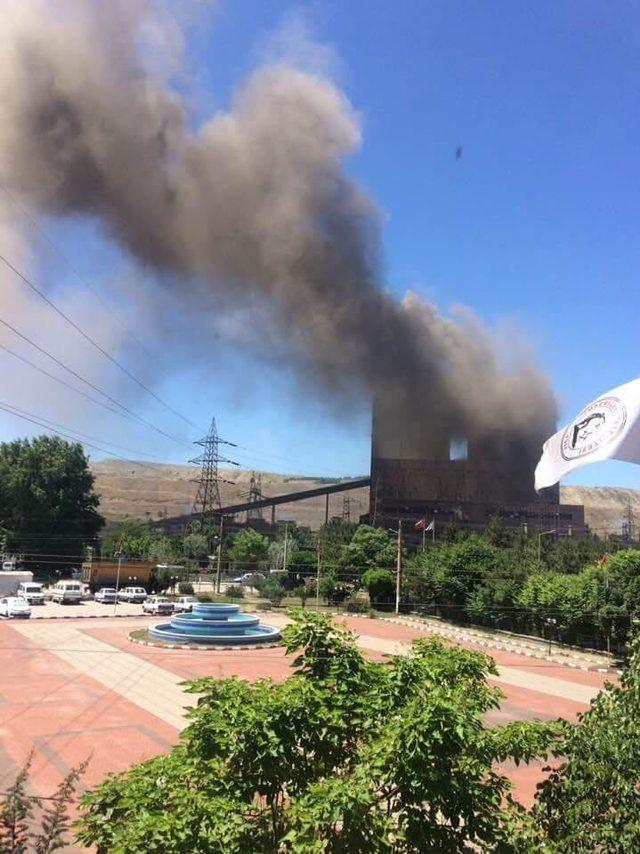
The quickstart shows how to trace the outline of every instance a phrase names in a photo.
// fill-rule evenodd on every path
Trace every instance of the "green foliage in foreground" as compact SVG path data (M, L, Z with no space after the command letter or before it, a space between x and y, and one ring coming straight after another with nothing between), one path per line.
M515 851L516 840L527 826L527 815L509 797L510 782L495 770L495 762L525 761L548 754L557 735L557 725L523 721L493 728L484 726L484 714L497 707L502 694L486 680L497 672L491 657L448 646L435 637L415 642L408 656L391 658L388 664L370 662L360 653L353 635L334 626L328 617L294 611L292 624L283 631L288 654L295 654L292 675L278 684L267 678L250 683L237 679L201 679L187 684L187 691L198 696L197 706L187 712L189 724L173 751L108 778L83 797L78 841L112 854L159 852L163 854L196 854L349 852Z
M61 782L51 798L45 799L29 795L27 791L29 774L33 758L32 751L10 788L0 797L0 854L26 854L31 851L37 854L49 854L64 848L67 843L67 832L69 828L69 819L68 812L81 778L88 765L88 760L73 768Z
M582 715L578 726L567 727L557 749L566 759L542 784L534 811L540 850L567 854L573 852L629 852L640 850L640 642L637 638L631 645L632 655L628 669L623 674L620 685L601 692L593 702L589 711Z

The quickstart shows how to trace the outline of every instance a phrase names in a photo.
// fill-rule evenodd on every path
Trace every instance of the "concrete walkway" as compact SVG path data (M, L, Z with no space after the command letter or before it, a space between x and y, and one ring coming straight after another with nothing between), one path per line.
M12 624L12 628L43 649L57 656L76 670L88 676L146 711L179 730L185 726L184 709L195 704L196 698L186 694L180 686L182 678L133 653L126 652L87 634L80 623L39 621ZM598 692L598 687L533 673L510 666L499 665L495 681L562 699L588 704ZM366 651L396 655L406 654L409 648L407 643L362 633L358 638L358 646ZM281 628L288 623L288 618L270 613L264 621ZM138 620L117 620L120 626L142 627ZM97 627L104 621L92 621L91 625Z
M185 726L184 708L195 705L197 698L184 692L180 685L183 679L131 653L124 652L87 634L80 628L66 622L19 623L15 621L11 627L42 648L54 654L70 665L77 671L86 675L172 726L180 730ZM140 628L140 623L131 620L132 626Z
M522 688L560 698L570 700L588 705L599 691L598 687L563 680L558 678L535 674L525 670L505 665L498 665L498 676L491 680L505 684ZM407 643L388 639L366 634L358 634L358 646L363 649L391 655L402 655L407 653L410 647ZM282 617L278 615L269 615L268 620L271 624L280 628L289 622L286 617Z

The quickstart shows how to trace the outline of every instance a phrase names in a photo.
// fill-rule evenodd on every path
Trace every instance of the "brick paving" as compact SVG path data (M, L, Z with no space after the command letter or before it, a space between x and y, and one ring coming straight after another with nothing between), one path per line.
M68 769L92 754L91 762L85 776L85 785L96 783L108 771L118 771L170 748L178 740L184 707L194 699L180 691L180 681L207 675L218 678L232 675L251 680L264 676L282 680L290 670L290 661L281 648L256 651L212 651L168 650L131 644L127 635L155 619L104 617L100 619L0 622L0 788L5 788L31 749L36 750L31 781L36 792L48 796ZM588 707L589 700L606 681L602 674L578 670L500 650L491 651L501 671L496 681L505 695L500 709L489 716L488 723L499 724L518 719L565 717L571 719ZM376 660L391 652L403 652L414 638L424 636L424 630L378 620L350 617L344 621L360 635L359 645ZM530 802L541 770L538 766L505 769L515 782L517 796L525 803ZM281 615L265 614L262 621L280 626L287 620Z

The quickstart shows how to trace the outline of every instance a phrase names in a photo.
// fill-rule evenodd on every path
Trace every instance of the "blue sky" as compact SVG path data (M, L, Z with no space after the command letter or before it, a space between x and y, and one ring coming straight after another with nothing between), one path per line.
M311 34L328 47L332 71L362 119L363 145L346 168L379 203L386 219L384 234L385 275L389 287L400 296L411 288L431 298L444 310L457 303L467 304L489 325L515 329L549 375L565 420L602 391L638 376L636 317L640 308L638 230L640 220L638 83L640 68L640 7L636 4L564 0L530 4L490 0L398 0L394 2L320 0L310 5L254 0L219 0L210 31L199 33L190 53L202 113L227 105L233 87L253 69L289 16L307 21ZM359 474L369 469L368 417L341 419L292 385L287 371L235 350L220 354L221 363L208 369L179 366L160 387L162 395L204 427L215 413L222 433L242 445L235 457L246 466L313 474ZM58 223L49 227L83 275L104 283L127 262L91 226ZM584 468L569 478L572 483L640 487L639 468L613 462ZM187 450L136 431L131 440L162 460L182 461L190 455ZM169 429L179 429L174 419L140 397L137 406ZM24 435L26 426L2 414L0 436ZM108 424L97 419L93 434L124 443L122 431L107 435ZM184 428L184 439L198 432Z

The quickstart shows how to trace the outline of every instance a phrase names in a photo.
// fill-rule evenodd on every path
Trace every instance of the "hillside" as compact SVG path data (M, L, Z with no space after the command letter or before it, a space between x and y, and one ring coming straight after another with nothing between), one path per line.
M157 519L189 513L198 487L192 480L200 474L197 468L184 465L141 464L134 461L112 460L91 463L96 479L96 490L101 498L101 511L108 520L137 519ZM262 491L265 497L303 490L330 483L336 483L336 479L326 479L262 472ZM324 521L325 497L320 497L277 507L276 518L292 520L316 528ZM235 484L221 484L221 498L223 505L247 501L251 471L220 469L221 476ZM368 510L368 488L351 491L350 513L353 521ZM343 494L330 496L329 515L343 515ZM266 510L265 518L270 518L270 510Z
M199 474L194 467L183 465L143 464L133 461L114 460L91 463L96 479L96 491L101 495L101 512L110 520L121 520L127 518L156 520L165 516L173 516L188 513L191 508L197 487L191 480ZM630 503L634 518L640 522L640 491L620 488L571 486L561 488L562 502L572 504L584 504L587 523L596 533L619 532ZM336 480L262 472L262 489L265 497L306 489ZM325 509L324 497L277 507L277 519L291 519L314 528L323 522ZM222 504L238 503L247 500L251 472L243 470L224 470L221 475L235 484L222 484ZM368 489L359 489L351 493L351 518L355 520L368 509ZM343 494L330 496L329 514L340 516L343 510Z

